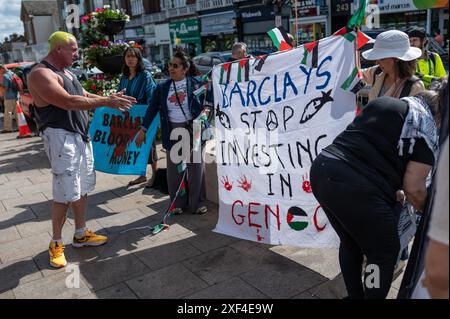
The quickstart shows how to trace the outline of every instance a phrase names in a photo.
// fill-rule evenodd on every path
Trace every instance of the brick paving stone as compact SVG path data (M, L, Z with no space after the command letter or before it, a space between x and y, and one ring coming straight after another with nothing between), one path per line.
M11 262L0 264L0 293L2 293L12 289L18 286L43 277L35 263L31 257L28 257L23 259L17 260Z
M211 286L186 297L188 299L263 299L268 298L267 296L238 277L235 277L217 284Z
M90 289L100 290L127 280L144 274L150 271L137 257L131 254L127 255L103 259L93 262L79 265L82 276Z
M47 299L75 299L81 297L90 293L90 291L82 280L79 281L79 287L75 287L71 288L67 286L67 277L73 273L71 272L68 273L64 272L52 276L42 278L19 286L13 290L14 293L17 299L34 299L38 298Z
M124 283L120 283L120 284L101 290L96 291L85 296L80 299L137 299L137 297L129 287Z
M28 237L24 239L20 239L6 243L0 244L0 257L4 264L5 263L15 260L21 259L27 257L36 255L48 249L48 245L51 238L48 233L42 233L44 234L35 235Z
M163 299L170 298L181 298L207 287L207 284L182 265L180 264L176 264L151 272L147 274L127 281L127 284L139 298Z

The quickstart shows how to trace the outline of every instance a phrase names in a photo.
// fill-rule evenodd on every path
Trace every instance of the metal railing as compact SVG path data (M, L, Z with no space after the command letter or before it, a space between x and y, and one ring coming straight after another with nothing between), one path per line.
M159 13L149 14L144 15L143 20L143 22L144 24L161 22L166 20L167 19L167 15L166 11L163 11Z
M127 22L125 27L127 28L134 27L142 25L142 17L136 17L138 18L134 18Z
M197 3L197 11L201 11L214 9L226 7L231 6L233 6L233 0L198 0Z
M176 8L171 8L167 9L167 18L170 18L195 14L197 10L197 7L194 3L193 5L189 5L184 7Z

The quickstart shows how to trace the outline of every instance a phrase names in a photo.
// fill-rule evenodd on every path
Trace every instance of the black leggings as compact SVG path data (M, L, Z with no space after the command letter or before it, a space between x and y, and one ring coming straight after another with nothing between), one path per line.
M371 184L369 180L356 172L343 161L319 155L312 165L310 174L313 193L321 205L331 224L340 238L339 260L345 284L350 298L374 298L381 299L386 298L391 285L395 266L399 252L400 246L397 228L398 221L397 210L394 203L390 203L381 195L381 191ZM363 256L367 257L367 266L372 265L378 266L380 276L376 276L373 266L365 269L364 283L362 279L362 272Z

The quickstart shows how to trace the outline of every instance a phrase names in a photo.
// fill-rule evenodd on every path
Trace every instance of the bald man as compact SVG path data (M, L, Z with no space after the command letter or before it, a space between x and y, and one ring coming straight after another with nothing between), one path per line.
M78 49L76 38L71 34L64 32L54 32L49 39L49 53L40 63L33 68L28 77L29 90L32 94L46 152L50 162L53 175L53 203L51 212L53 231L53 237L49 246L50 266L57 268L64 267L67 263L64 253L64 247L61 237L62 228L65 222L68 208L72 206L75 222L75 231L72 247L98 246L107 242L107 237L94 233L86 227L87 194L95 188L95 173L93 163L92 145L88 133L88 111L101 106L106 106L121 110L127 110L137 101L133 98L126 96L121 92L104 97L88 93L83 88L75 76L67 70L78 57Z

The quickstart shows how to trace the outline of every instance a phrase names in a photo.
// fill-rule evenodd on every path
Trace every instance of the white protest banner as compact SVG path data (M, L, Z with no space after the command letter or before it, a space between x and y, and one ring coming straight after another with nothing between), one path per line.
M356 105L354 88L359 86L359 73L355 66L354 46L355 34L349 33L330 37L295 49L266 56L216 66L213 71L214 99L216 114L216 150L219 185L219 219L215 231L232 236L264 243L290 245L304 247L335 247L338 243L338 239L323 210L315 199L309 181L309 173L312 162L355 117Z

